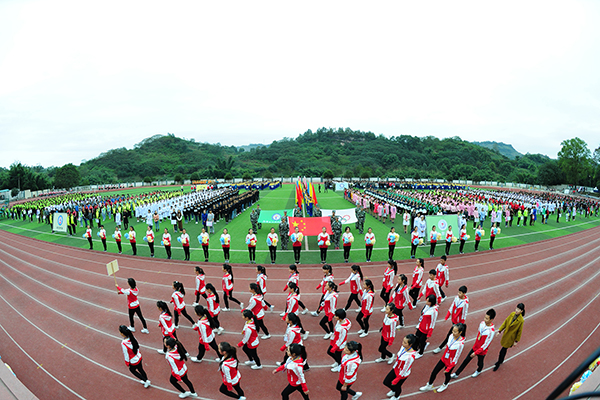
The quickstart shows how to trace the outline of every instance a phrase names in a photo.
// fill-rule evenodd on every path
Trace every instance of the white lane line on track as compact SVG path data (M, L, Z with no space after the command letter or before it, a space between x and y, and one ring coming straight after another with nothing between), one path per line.
M49 371L36 361L30 354L26 352L0 323L0 327L11 341L20 349L22 353L30 359L34 364L51 378L71 393L80 399L85 400L85 398L66 385L49 372Z
M31 325L50 339L58 344L62 347L70 351L89 362L108 371L125 378L133 381L139 384L140 381L136 378L122 373L118 371L101 364L79 352L66 345L47 333L42 329L35 324L21 313L10 303L0 294L0 298L22 318ZM180 392L161 387L153 384L151 387L157 389L170 393L175 394L179 394ZM214 400L208 398L200 397L199 395L198 399L203 400ZM84 398L78 395L82 399Z

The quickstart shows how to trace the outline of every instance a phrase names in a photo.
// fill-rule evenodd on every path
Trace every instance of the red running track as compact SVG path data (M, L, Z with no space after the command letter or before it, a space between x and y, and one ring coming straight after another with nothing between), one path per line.
M402 398L420 395L424 399L434 396L469 399L542 399L595 349L600 339L598 304L600 289L600 226L592 229L563 237L511 248L450 257L450 279L447 302L442 303L430 346L424 357L416 361L403 389ZM117 296L113 278L106 275L105 264L113 260L116 255L48 243L0 231L0 304L3 310L0 326L0 353L27 387L41 399L129 399L141 396L146 399L176 398L177 393L169 382L170 370L163 356L155 352L161 345L161 335L157 325L156 300L170 300L172 280L182 281L187 289L188 313L192 314L194 266L202 265L209 281L219 289L222 274L220 265L119 256L118 284L126 286L126 278L133 277L139 282L141 307L150 329L148 336L140 333L141 324L136 316L136 337L140 343L144 366L153 386L147 390L130 374L122 359L118 324L129 325L125 296ZM419 393L440 357L430 352L442 341L451 324L443 319L460 285L468 285L470 302L467 339L461 362L474 342L474 332L488 309L493 307L498 315L495 322L497 328L520 301L526 304L526 315L522 341L509 351L505 364L496 372L491 371L500 347L498 337L492 342L483 374L474 379L469 376L476 368L475 360L444 393ZM258 371L241 364L242 386L248 399L278 399L287 382L284 374L270 375L282 355L280 351L285 324L278 315L283 309L286 295L281 291L287 281L288 271L285 265L267 266L268 278L267 300L275 305L275 311L266 313L265 321L273 338L261 341L259 352L264 368ZM323 340L318 320L308 314L300 317L310 336L306 343L311 370L306 373L311 399L339 399L335 388L337 373L330 372L331 358L325 354L329 341ZM385 399L388 389L380 383L392 366L376 363L383 302L377 295L370 335L359 340L363 345L364 357L354 389L363 392L363 399ZM202 399L224 399L218 391L221 382L212 349L200 365L188 361L189 377ZM312 311L316 308L321 294L315 288L322 276L320 265L300 265L302 299ZM235 297L246 303L249 297L248 286L256 277L254 265L234 265ZM216 341L240 342L243 321L238 311L222 312L219 318L226 331ZM177 336L194 356L199 338L184 318ZM405 310L407 328L399 331L391 352L398 351L403 335L414 332L422 301L414 311ZM380 288L385 263L369 263L362 266L364 274ZM333 265L337 283L349 276L349 265ZM411 276L414 262L408 259L399 263L399 272ZM356 312L349 311L352 326L350 338L358 341ZM344 306L350 287L343 285L340 292L339 306ZM426 259L426 270L436 267L437 260ZM443 378L441 373L434 384L439 387ZM242 363L246 357L240 350L238 355Z

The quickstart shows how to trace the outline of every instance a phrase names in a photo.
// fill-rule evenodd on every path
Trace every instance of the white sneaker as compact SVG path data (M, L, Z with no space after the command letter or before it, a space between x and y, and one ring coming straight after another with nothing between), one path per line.
M302 336L303 340L307 340L310 332L309 331L305 331L304 335Z
M448 385L446 384L445 384L441 385L441 386L437 388L437 393L442 392L447 389Z
M339 372L341 368L341 366L337 366L337 367L332 368L331 371L334 372Z
M246 397L242 396L237 400L247 400Z
M331 335L330 333L326 333L323 337L324 340L330 339Z
M364 332L360 334L359 337L362 338L368 336L368 332Z
M330 366L333 368L337 367L339 364L336 362L335 362Z
M217 362L220 362L222 360L220 359L222 358L219 357L215 358L216 363Z
M453 373L449 376L453 379L456 379L460 376L455 373Z
M224 329L223 327L219 327L217 330L217 334L220 335L221 335L224 330Z
M254 365L255 363L255 361L251 360L247 361L245 361L244 364L247 365Z
M196 302L194 302L194 304L193 302L191 306L194 307L200 304Z
M140 380L141 385L142 384L145 384L146 381L142 380Z
M389 391L387 394L388 397L393 397L395 396L395 392L393 391Z
M144 387L147 388L151 386L151 382L150 380L146 380L144 383Z
M377 358L375 361L376 363L380 363L385 361L386 359L379 357L381 358Z
M131 326L130 326L126 328L128 329L128 330L132 332L135 332L135 328Z
M424 350L425 352L430 343L428 341L425 346Z
M141 330L141 333L148 334L149 334L149 333L148 329L145 329L145 328Z
M304 309L301 313L303 315L307 314L308 313L308 309Z
M190 354L186 352L185 354L187 358L188 357L189 359L190 355Z
M197 393L191 393L190 396L193 397L198 397Z
M356 333L360 334L364 332L364 331L365 330L361 329Z
M476 371L470 376L473 378L475 378L481 374L481 373L482 372Z
M221 311L229 311L229 308L221 308Z
M261 339L265 340L271 338L271 337L270 333L269 335L265 335L261 336Z
M156 351L160 354L163 354L164 356L165 352L161 349L159 349Z
M361 308L359 308L354 311L358 313L361 311ZM358 393L356 394L361 393L362 396L362 392L356 392Z
M442 350L441 348L437 348L433 350L433 353L436 354L440 353Z
M395 359L395 357L392 357L386 362L391 365L391 363L392 365Z
M281 366L282 364L282 362L276 362L277 367L278 366Z
M256 365L252 365L251 368L252 369L256 370L261 369L263 368L262 364L261 366Z
M360 397L362 396L362 392L356 392L356 393L352 398L352 400L356 400Z
M441 301L442 302L444 302L446 299L446 297L443 297ZM439 389L438 390L439 392Z
M191 361L197 363L201 363L202 361L202 359L198 359L197 357L190 357Z
M423 355L419 353L415 356L415 359L419 359L419 358L423 357Z
M379 311L384 312L386 311L386 307L384 307Z
M179 326L177 325L176 324L175 329L179 329Z
M311 315L315 317L319 316L317 315L319 314L315 311L311 312Z
M283 317L287 314L284 312L283 312L279 314L281 315L279 316Z
M242 301L240 304L240 309L243 310L244 308L244 304Z
M424 386L419 388L420 391L429 391L433 389L433 385L432 385L428 383L428 384Z
M181 393L179 394L179 398L186 398L190 396L191 394L191 392L183 392L185 393Z

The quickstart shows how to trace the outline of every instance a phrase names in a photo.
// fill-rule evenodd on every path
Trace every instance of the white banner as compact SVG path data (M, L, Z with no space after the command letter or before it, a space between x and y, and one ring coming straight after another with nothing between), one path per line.
M355 208L349 209L339 209L335 210L337 216L341 218L342 224L347 224L354 223L358 221L355 213ZM325 209L321 209L322 215L324 217L328 217L332 215L333 210Z
M69 216L65 213L54 213L53 218L53 231L67 233L68 217Z
M335 182L335 190L338 191L343 191L349 187L348 182Z

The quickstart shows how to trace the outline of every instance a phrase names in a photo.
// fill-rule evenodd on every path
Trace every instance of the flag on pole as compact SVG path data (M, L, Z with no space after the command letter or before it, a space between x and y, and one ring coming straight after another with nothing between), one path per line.
M301 187L301 182L299 176L298 179L296 183L296 205L301 208L302 208L303 200L303 196Z
M284 211L287 211L288 216L293 214L293 209L289 209L287 210L261 210L261 212L258 221L260 223L275 223L279 224L284 216Z
M332 231L329 217L290 217L288 218L290 229L289 235L295 232L295 227L299 227L299 232L306 236L316 236L322 232L322 228L325 227L328 234L332 234Z

